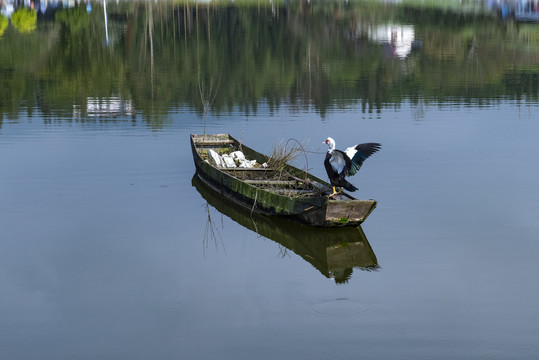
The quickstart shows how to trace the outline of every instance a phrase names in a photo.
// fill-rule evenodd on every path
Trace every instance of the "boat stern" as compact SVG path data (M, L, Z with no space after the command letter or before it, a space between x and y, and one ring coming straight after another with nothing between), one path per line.
M326 205L301 214L302 220L314 226L325 227L359 226L364 221L377 206L377 202L374 200L328 200Z
M376 207L377 203L375 200L354 200L346 201L338 200L340 201L329 200L326 209L326 221L332 223L345 225L350 223L359 225L365 220Z

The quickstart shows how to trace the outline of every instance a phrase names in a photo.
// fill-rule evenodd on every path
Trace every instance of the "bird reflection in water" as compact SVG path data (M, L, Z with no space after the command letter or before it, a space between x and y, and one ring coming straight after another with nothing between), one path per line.
M217 225L212 218L210 206L215 208L221 215L221 229L223 225L222 215L226 216L257 234L276 242L279 246L279 256L284 257L288 256L291 251L300 256L312 265L326 277L334 279L337 284L346 283L350 280L354 269L359 269L365 271L375 271L379 269L376 257L361 227L325 228L316 228L293 222L277 217L269 217L251 212L247 209L234 203L214 190L206 184L195 174L192 180L192 184L206 201L207 221L204 236L204 250L208 247L210 240L215 244L216 250L221 246L224 250L224 244Z

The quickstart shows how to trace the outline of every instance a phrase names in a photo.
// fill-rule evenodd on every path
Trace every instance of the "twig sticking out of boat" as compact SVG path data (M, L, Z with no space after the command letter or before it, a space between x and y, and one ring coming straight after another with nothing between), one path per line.
M278 145L275 146L272 154L267 162L270 168L282 169L289 164L294 160L301 155L302 147L300 143L300 146L289 147L281 141Z

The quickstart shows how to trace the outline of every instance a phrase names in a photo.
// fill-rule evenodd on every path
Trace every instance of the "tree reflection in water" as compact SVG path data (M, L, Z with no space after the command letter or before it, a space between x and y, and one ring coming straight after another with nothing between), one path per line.
M90 12L84 4L70 8L53 8L38 13L36 30L25 35L7 28L0 41L0 99L0 127L2 117L18 118L18 113L38 109L44 113L86 121L85 105L88 99L120 98L131 104L143 121L155 128L163 127L170 111L180 106L196 109L202 117L207 112L207 100L201 104L199 84L218 84L219 91L212 96L212 111L218 113L239 109L247 114L256 113L261 102L273 113L285 103L293 109L313 109L324 116L330 109L357 106L365 113L380 112L383 108L399 106L403 102L441 105L458 100L463 103L482 104L507 99L538 101L539 94L538 71L539 28L533 24L519 23L511 19L500 21L494 10L480 6L443 8L376 2L306 2L237 4L218 2L211 3L135 2L122 1L107 3L106 19L102 2L93 3ZM82 109L78 117L73 116L73 105Z

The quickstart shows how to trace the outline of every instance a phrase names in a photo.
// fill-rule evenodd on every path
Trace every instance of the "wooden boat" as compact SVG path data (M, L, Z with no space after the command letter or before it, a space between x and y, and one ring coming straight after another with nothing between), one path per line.
M218 211L240 225L252 231L258 235L274 241L283 247L281 251L291 250L310 264L326 277L332 278L338 283L348 282L355 268L364 271L375 271L379 269L377 259L361 227L325 228L315 228L307 225L291 222L279 217L251 213L246 207L237 205L205 183L196 173L192 179L192 183L204 200ZM211 222L222 224L219 220L214 219L208 214L208 226L212 226Z
M254 212L270 215L281 216L304 223L311 226L326 227L356 226L362 223L374 209L377 204L375 200L358 200L344 192L331 198L327 196L332 193L330 184L304 171L290 165L284 164L278 168L266 167L244 168L226 168L213 165L208 161L208 155L209 149L221 154L241 150L247 159L255 160L260 164L267 163L270 158L242 144L228 134L200 135L191 134L191 141L192 152L198 176L207 184L230 199Z

